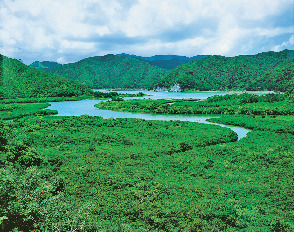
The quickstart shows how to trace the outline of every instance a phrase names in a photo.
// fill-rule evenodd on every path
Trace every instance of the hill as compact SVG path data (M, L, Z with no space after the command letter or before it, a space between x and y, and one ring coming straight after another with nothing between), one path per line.
M234 57L214 56L208 57L179 66L163 77L161 81L157 85L157 87L164 87L171 88L174 84L178 83L182 90L198 90L202 91L213 90L239 90L256 91L261 90L282 91L286 91L289 86L293 85L293 59L294 51L289 50L285 50L281 52L266 52L255 55L243 55Z
M66 97L86 95L92 95L92 91L84 85L73 81L66 78L61 77L51 74L46 73L42 71L29 67L17 60L8 58L0 54L0 67L2 86L2 98L8 99L19 98L42 97Z
M72 79L79 82L83 83L89 87L94 88L153 88L153 87L167 71L153 66L146 62L141 60L125 56L108 55L104 56L99 56L87 58L77 62L63 65L52 68L42 69L43 71Z
M207 55L199 55L191 57L182 56L174 55L157 55L149 57L145 57L133 55L125 54L124 53L119 55L123 55L135 58L146 61L152 65L156 66L163 69L171 70L179 66L187 63L193 61L209 56Z
M294 58L288 60L281 63L275 67L269 70L263 75L258 79L266 89L273 90L275 89L279 91L292 90L294 87Z
M31 64L29 66L33 68L39 69L46 68L50 68L62 65L56 62L49 61L45 61L39 62L41 61L36 61Z

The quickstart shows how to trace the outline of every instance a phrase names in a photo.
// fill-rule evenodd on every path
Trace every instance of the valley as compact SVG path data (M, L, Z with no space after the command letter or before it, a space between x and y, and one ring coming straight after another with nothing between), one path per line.
M85 59L75 63L49 67L50 63L35 63L34 69L18 61L1 55L0 144L0 230L7 231L288 231L294 230L293 201L294 120L293 51L287 50L279 53L270 52L249 56L231 57L209 56L179 65L171 70L160 68L133 57L110 55ZM188 92L158 92L152 90L159 86L169 88L177 83ZM138 88L144 90L115 92L93 90L88 87L105 88ZM245 92L246 90L271 91L276 92ZM234 128L238 128L244 132L240 134ZM209 90L207 93L194 90Z

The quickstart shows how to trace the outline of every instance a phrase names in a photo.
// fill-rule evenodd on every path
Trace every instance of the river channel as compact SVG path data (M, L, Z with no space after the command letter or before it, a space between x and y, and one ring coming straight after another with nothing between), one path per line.
M224 127L229 128L238 134L238 140L239 140L245 137L249 131L248 129L233 126L229 126L215 123L211 123L205 120L215 117L220 117L220 115L182 115L150 114L119 112L108 110L104 110L94 107L94 105L102 101L107 101L105 100L82 100L80 101L51 102L50 101L51 106L47 109L57 110L58 112L57 116L78 116L83 115L96 116L100 116L104 118L138 118L148 120L174 120L187 121L201 123L212 124ZM119 93L135 93L142 92L151 96L146 96L142 98L161 99L179 99L186 98L205 99L211 96L216 95L220 95L236 93L241 93L239 92L187 92L183 93L179 92L165 92L143 91L122 91ZM251 92L257 94L264 94L264 92ZM127 99L135 99L133 98L124 98Z

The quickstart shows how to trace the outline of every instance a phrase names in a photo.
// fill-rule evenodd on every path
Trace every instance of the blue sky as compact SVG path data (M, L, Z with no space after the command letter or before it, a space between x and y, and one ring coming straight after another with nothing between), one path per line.
M75 62L86 57L113 54L126 53L144 56L150 56L158 54L169 54L190 56L208 54L214 54L228 56L251 54L268 51L280 51L286 49L294 49L294 0L61 0L0 0L0 53L11 58L22 59L27 65L36 60L48 60L62 63Z

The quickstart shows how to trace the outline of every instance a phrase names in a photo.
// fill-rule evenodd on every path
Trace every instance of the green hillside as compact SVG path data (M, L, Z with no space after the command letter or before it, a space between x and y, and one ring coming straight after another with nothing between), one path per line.
M278 91L290 90L294 88L294 58L291 59L286 61L278 65L274 68L267 71L263 76L257 80L261 81L263 86L267 89L272 90L277 88Z
M175 83L179 83L182 90L191 90L191 89L204 91L211 90L267 90L286 91L289 86L293 85L293 57L294 51L286 50L280 52L267 52L254 55L245 55L233 57L213 56L208 57L179 66L163 77L157 86L171 88Z
M163 69L171 70L179 66L187 63L193 61L209 56L207 55L198 55L191 57L182 56L174 55L157 55L149 57L145 57L133 55L123 53L121 54L117 54L120 56L122 55L130 57L139 59L145 61L154 66L156 66Z
M187 60L181 60L174 59L170 60L160 60L148 61L148 63L150 63L152 65L163 68L164 69L171 70L179 66L187 63L191 61Z
M153 87L167 71L151 65L144 61L124 56L107 55L105 56L98 56L84 59L78 62L63 65L58 67L42 69L43 71L61 76L66 77L85 84L89 87L94 88L153 88Z
M1 65L0 70L0 100L2 100L4 96L3 91L3 80L2 69L3 71L2 62L3 60L0 56L0 67Z
M84 85L65 78L43 72L29 67L17 60L8 58L0 54L0 70L1 74L3 98L7 99L18 98L43 97L66 97L86 95L92 95L92 91Z
M46 61L39 62L41 61L36 61L29 65L30 67L38 69L46 68L50 68L62 65L56 62Z

